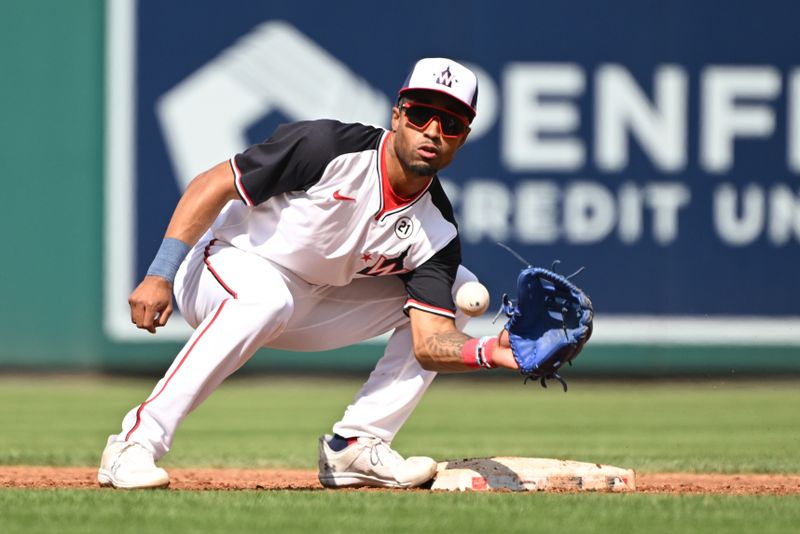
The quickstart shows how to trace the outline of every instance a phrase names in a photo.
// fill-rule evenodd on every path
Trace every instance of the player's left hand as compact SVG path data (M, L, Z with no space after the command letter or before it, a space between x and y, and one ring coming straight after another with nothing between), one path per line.
M167 322L173 311L172 300L172 286L170 282L160 276L146 276L136 289L132 292L129 298L129 303L131 310L131 321L139 328L155 334L158 327L163 327Z
M576 358L592 334L593 320L593 306L587 295L567 278L543 268L529 267L519 273L516 304L510 301L507 296L503 296L503 310L509 318L505 326L507 341L523 375L529 378L540 380L542 385L546 387L546 379L554 378L561 382L566 392L566 384L558 372L561 366Z

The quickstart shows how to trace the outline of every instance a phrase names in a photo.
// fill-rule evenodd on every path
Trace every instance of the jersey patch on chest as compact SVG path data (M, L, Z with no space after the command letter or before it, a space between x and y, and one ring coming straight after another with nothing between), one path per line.
M395 235L400 239L406 239L412 235L414 230L414 225L413 220L407 217L403 217L396 222L394 229Z

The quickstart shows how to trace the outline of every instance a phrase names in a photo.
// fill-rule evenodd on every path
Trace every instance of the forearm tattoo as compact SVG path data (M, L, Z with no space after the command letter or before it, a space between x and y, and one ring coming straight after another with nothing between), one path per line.
M426 351L429 361L439 370L466 370L462 361L461 351L464 344L471 337L459 331L449 331L432 335L425 339L425 345Z

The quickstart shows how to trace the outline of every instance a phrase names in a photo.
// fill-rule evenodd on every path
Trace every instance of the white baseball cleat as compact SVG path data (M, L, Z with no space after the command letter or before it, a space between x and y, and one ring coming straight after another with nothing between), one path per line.
M329 488L360 487L415 488L432 479L437 472L437 464L431 457L410 457L405 459L385 442L376 437L358 437L356 442L351 444L341 451L334 451L327 445L332 436L326 435L319 438L319 479L322 485Z
M169 476L165 470L156 466L151 452L139 443L127 441L116 441L117 436L113 435L108 438L107 445L102 454L101 463L98 473L98 483L104 487L109 486L122 489L155 488L165 487L169 485Z

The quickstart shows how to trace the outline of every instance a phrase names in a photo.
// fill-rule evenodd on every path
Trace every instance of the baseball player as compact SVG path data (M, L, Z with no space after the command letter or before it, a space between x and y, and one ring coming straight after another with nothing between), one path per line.
M477 278L462 266L458 231L451 206L435 174L449 164L465 142L476 111L478 88L475 73L445 57L418 60L402 88L392 112L391 130L327 120L299 122L280 126L271 137L194 178L175 209L160 248L145 278L129 297L132 323L152 333L167 323L172 311L173 291L183 316L196 330L147 399L124 416L121 433L109 436L98 474L99 485L121 488L163 487L169 484L169 475L154 462L168 452L180 422L262 346L295 351L319 351L343 347L392 331L385 353L332 432L319 439L319 479L325 487L417 487L434 477L437 462L427 457L404 458L390 447L393 439L437 373L496 367L518 368L504 331L499 337L472 338L461 332L468 318L454 307L454 294L461 285Z

